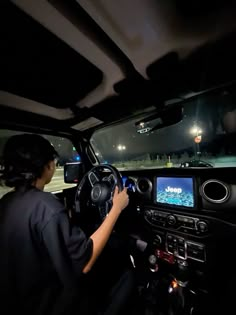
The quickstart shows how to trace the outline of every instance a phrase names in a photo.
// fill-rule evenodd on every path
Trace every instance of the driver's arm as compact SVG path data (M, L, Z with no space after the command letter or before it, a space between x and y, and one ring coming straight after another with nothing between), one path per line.
M92 238L93 244L93 248L91 257L88 262L83 269L83 273L85 273L89 272L98 257L102 251L107 242L115 224L119 216L123 209L127 207L129 200L129 198L127 194L127 189L125 188L122 192L118 193L118 188L116 187L113 199L113 206L109 213L109 214L105 219L101 225L90 237L91 240Z

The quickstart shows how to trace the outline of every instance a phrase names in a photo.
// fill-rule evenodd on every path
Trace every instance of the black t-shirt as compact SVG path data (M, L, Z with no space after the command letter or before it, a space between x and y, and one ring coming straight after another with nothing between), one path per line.
M87 238L80 228L71 226L67 213L64 207L52 194L41 191L35 188L25 190L18 190L7 194L0 201L0 310L1 314L11 314L15 309L19 313L34 315L45 314L71 314L70 309L75 301L78 306L82 297L84 276L82 272L83 268L91 256L92 252L92 240Z

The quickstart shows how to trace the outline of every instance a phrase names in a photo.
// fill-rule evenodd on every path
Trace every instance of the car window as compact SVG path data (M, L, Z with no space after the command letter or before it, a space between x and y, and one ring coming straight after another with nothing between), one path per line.
M80 161L80 156L76 150L72 143L69 139L62 137L47 135L41 135L49 140L56 150L58 152L59 156L54 176L51 182L45 187L45 191L56 193L61 191L61 190L69 188L75 186L74 184L64 184L64 168L65 163L70 162ZM22 132L18 132L10 130L4 130L0 130L0 161L2 162L2 157L4 146L7 140L13 135L22 134ZM0 198L7 192L12 189L4 186L0 186ZM0 162L0 172L3 172L3 167Z

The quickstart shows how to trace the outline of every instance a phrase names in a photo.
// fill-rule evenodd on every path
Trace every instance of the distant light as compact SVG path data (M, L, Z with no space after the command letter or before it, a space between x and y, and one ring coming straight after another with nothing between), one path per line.
M190 128L190 133L194 135L197 135L202 134L202 129L200 127L196 126L194 126L191 130Z
M120 145L117 146L118 151L121 151L126 150L126 146L120 144Z
M97 156L99 156L99 153L97 152L94 154Z
M144 128L145 124L144 122L140 122L140 127L143 128Z
M80 156L76 156L75 160L76 158L76 161L80 161L81 160Z
M73 151L76 151L76 149L77 148L73 147Z
M198 129L195 127L193 127L190 131L191 134L197 134Z

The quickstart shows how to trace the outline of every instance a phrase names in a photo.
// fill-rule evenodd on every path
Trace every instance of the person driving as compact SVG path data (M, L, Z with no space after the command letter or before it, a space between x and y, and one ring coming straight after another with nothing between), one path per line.
M44 191L44 186L50 182L55 172L57 153L52 145L42 136L30 134L12 136L5 145L3 156L4 166L3 179L6 185L15 188L0 199L0 248L1 252L0 265L0 282L1 314L12 314L14 310L25 315L44 314L85 314L85 311L79 312L80 308L83 303L84 291L83 285L86 277L84 274L88 273L105 246L116 222L123 209L128 205L129 201L126 188L119 193L116 186L113 198L113 205L108 215L98 229L88 238L80 228L71 225L66 209L54 195Z

